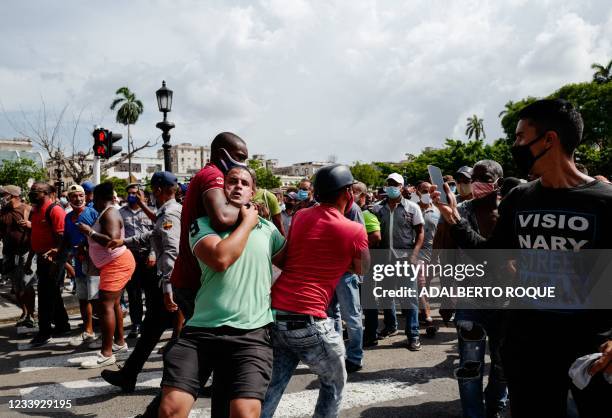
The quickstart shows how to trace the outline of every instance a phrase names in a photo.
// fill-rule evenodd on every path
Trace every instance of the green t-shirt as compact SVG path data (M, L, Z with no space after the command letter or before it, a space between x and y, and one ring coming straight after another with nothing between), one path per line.
M200 288L196 297L194 314L186 325L209 328L227 326L242 329L257 329L272 322L271 301L272 270L271 257L283 248L285 239L272 223L261 218L259 224L250 233L245 249L238 259L225 272L216 272L198 259L202 271ZM201 217L192 224L190 230L190 247L192 251L200 240L212 234L225 239L232 231L218 233L211 228L209 217Z
M277 215L281 213L281 208L275 195L269 191L265 189L258 189L256 193L253 197L253 202L266 205L269 211L271 217Z
M362 212L364 219L365 223L366 231L369 234L373 232L379 231L381 230L380 226L380 222L378 218L372 213L368 210L366 210Z

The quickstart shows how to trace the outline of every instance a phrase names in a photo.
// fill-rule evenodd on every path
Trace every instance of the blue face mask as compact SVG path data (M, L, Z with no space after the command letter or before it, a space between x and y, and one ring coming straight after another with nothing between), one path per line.
M228 173L231 169L238 166L243 167L247 167L247 165L238 161L234 160L227 151L223 147L219 150L222 151L225 155L225 157L220 159L220 164L221 162L222 167L220 167L224 173L224 174Z
M386 186L384 189L390 199L397 199L400 195L401 194L400 187L390 186Z
M303 201L307 199L309 194L309 192L305 190L302 190L300 189L297 194L297 197L299 201Z
M128 195L127 200L128 203L131 204L136 204L138 201L138 197L135 195Z

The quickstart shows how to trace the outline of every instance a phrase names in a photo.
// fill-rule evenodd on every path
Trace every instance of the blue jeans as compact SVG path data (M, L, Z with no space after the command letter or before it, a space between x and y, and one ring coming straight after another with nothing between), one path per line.
M345 273L338 282L334 296L328 310L328 316L334 320L335 329L340 335L342 332L342 319L344 319L346 325L349 341L346 350L346 356L347 360L355 364L361 365L363 357L363 346L362 348L363 336L362 311L360 302L359 283L359 278L356 274L350 273Z
M402 309L402 312L406 318L405 329L406 337L411 340L419 338L418 304L416 297L411 303L411 307ZM394 301L391 309L384 309L384 327L388 330L396 330L398 327L397 315Z
M342 338L335 330L332 319L328 319L320 321L315 321L303 328L291 330L287 329L287 322L277 321L273 327L271 335L274 354L272 377L265 398L262 409L261 418L272 418L286 387L300 361L307 365L311 371L318 375L320 383L319 394L314 413L314 417L338 417L343 390L347 377L344 360L345 350Z
M508 401L508 392L500 357L500 326L501 318L498 311L478 310L464 310L458 309L456 313L457 328L459 344L460 366L454 371L458 382L461 402L464 417L475 418L482 418L504 409ZM487 335L489 340L489 348L491 361L488 385L483 394L483 378Z

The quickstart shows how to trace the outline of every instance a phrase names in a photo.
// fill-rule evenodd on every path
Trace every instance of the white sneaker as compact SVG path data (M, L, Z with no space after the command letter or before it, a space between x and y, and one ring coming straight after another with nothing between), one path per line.
M91 333L91 334L84 332L83 332L79 335L74 337L69 340L69 344L72 346L79 346L85 343L91 343L95 341L96 337L95 333Z
M88 348L93 349L99 349L102 347L102 343L101 338L99 338L94 341L89 343L88 346Z
M86 369L90 369L104 367L111 365L116 363L116 358L114 354L108 357L103 356L100 351L97 355L96 359L88 360L81 363L81 367Z
M124 345L120 346L114 343L113 343L112 347L112 351L115 355L116 354L123 352L127 352L128 351L128 347L127 342L124 342Z

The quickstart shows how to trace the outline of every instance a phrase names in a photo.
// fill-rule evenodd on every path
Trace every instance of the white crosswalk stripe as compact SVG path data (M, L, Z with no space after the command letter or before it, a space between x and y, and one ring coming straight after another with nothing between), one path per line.
M344 389L343 398L341 408L342 410L404 398L424 395L425 393L405 383L390 379L377 380L347 383ZM302 391L284 394L276 410L275 417L288 417L311 416L313 415L319 391L318 389L311 389ZM209 417L211 413L210 408L192 409L189 418L204 417Z

